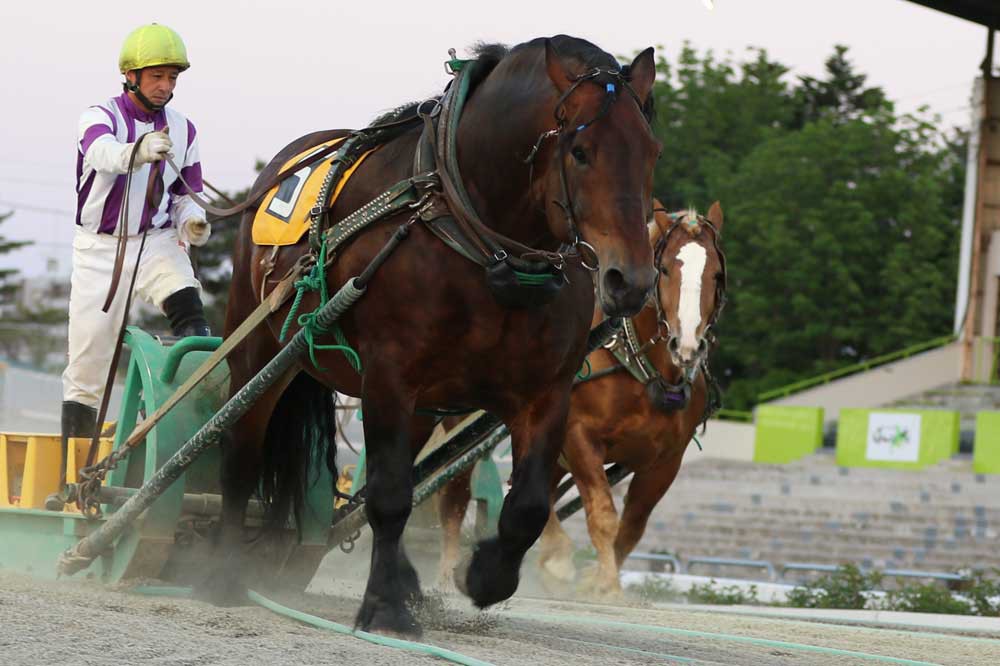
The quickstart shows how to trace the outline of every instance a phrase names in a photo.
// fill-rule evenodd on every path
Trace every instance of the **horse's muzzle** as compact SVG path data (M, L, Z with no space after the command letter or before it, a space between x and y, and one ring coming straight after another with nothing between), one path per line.
M632 271L633 275L629 276L620 269L612 267L603 272L600 282L600 302L603 312L609 317L628 317L636 314L643 308L651 292L654 282L655 272L651 269L646 276L638 271Z

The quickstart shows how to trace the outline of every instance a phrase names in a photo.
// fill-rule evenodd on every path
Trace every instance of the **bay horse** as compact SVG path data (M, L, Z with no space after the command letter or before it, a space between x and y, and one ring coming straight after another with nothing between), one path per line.
M561 247L577 248L552 261L566 279L548 304L524 307L502 305L486 283L482 266L453 250L408 210L370 225L339 250L325 277L331 291L360 273L405 223L410 233L368 281L366 293L337 322L361 361L361 374L337 351L317 350L315 366L307 358L268 390L223 440L223 515L217 543L224 561L206 578L201 596L223 603L245 593L241 555L247 501L259 489L277 522L303 509L303 489L311 466L324 459L333 473L332 390L362 398L368 469L365 506L374 535L369 578L355 624L361 629L420 634L410 603L422 598L418 577L399 541L411 510L413 459L437 421L426 410L484 409L502 419L511 432L514 451L513 485L503 505L496 537L480 541L455 582L481 608L510 597L517 589L521 560L543 530L549 511L549 481L563 441L572 382L583 361L595 298L589 267L596 270L600 308L607 316L627 316L640 310L655 282L655 273L645 227L652 208L652 172L661 147L650 127L655 66L652 47L623 67L615 58L586 40L560 35L514 46L480 45L475 52L476 75L456 130L458 173L452 173L468 193L468 203L508 247L529 245L550 260ZM422 126L444 112L439 99L403 108L379 120L403 125L403 129L367 157L347 183L329 212L330 221L340 220L414 173ZM276 249L254 245L251 237L252 211L244 215L237 238L225 328L228 336L310 249L306 241ZM288 302L241 345L230 364L232 393L250 380L282 348L279 331L289 312ZM299 138L280 152L259 175L258 183L269 181L285 163L308 148L348 132L326 131ZM302 299L301 312L315 308L320 300L313 291Z
M614 342L588 356L591 378L580 381L573 390L563 453L550 479L551 490L570 472L583 500L589 534L597 554L597 566L587 592L601 598L620 595L619 568L641 538L650 513L675 480L687 445L715 405L707 375L707 355L714 337L712 331L725 299L725 260L721 248L722 210L717 201L704 218L691 211L670 215L659 207L648 229L658 271L655 296L631 321L634 338L627 340L627 327ZM469 474L452 481L439 496L439 514L442 525L442 554L439 563L439 584L445 585L457 558L459 533L469 499ZM571 542L553 509L541 538L539 563L543 572L565 581L575 578ZM619 521L604 464L617 463L634 472ZM631 367L628 372L616 356L624 355ZM640 368L636 350L649 362ZM595 309L594 320L599 321L602 313Z

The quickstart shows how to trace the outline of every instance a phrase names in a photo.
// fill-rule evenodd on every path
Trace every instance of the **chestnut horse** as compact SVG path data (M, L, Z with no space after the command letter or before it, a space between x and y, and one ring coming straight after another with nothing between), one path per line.
M599 597L620 595L619 568L643 535L649 514L674 482L686 449L698 426L707 418L711 399L706 357L713 339L712 330L725 298L725 260L719 243L724 217L717 201L704 218L691 211L671 215L659 208L649 226L649 240L659 272L655 298L630 321L635 335L630 343L623 331L612 344L589 355L591 379L580 381L573 391L563 455L550 481L552 490L570 472L583 500L589 534L597 553L597 569L587 591ZM459 532L469 498L469 474L454 480L440 495L439 508L443 529L438 583L446 583L457 558ZM563 580L573 580L572 545L553 509L540 541L540 565L543 571ZM618 463L634 473L619 521L604 464ZM627 371L609 348L625 355L632 370ZM639 368L637 349L649 364ZM601 311L595 311L594 322L601 320Z
M614 57L585 40L561 35L536 39L510 49L497 45L478 46L468 100L456 129L458 170L450 175L465 188L469 204L507 249L494 257L497 263L528 245L566 278L547 304L521 308L504 306L487 286L483 266L454 251L409 209L372 224L339 249L325 276L331 293L364 270L402 225L410 223L408 235L368 281L366 293L337 322L362 363L360 375L338 351L316 350L316 365L306 359L274 385L234 427L223 445L223 517L218 546L226 559L206 581L202 595L220 601L244 593L243 525L248 498L258 490L281 512L300 511L309 466L324 457L332 467L332 390L362 398L367 462L366 512L374 534L369 581L355 622L358 628L420 633L409 603L422 598L418 578L399 541L411 510L413 459L436 423L427 410L484 409L502 419L511 432L515 460L513 486L503 506L497 536L479 543L455 582L480 608L506 599L516 591L522 557L543 531L549 510L549 483L563 441L573 379L583 362L595 296L588 270L596 261L599 305L608 316L630 316L642 307L656 280L645 228L652 206L652 171L661 147L650 129L651 91L656 71L651 47L623 68ZM328 215L338 221L415 173L415 156L424 126L438 116L442 104L433 102L405 107L381 122L404 128L367 157L343 189ZM229 335L309 249L307 242L275 249L253 245L250 212L244 216L237 240L226 324ZM243 343L231 362L232 392L247 382L282 348L279 332L290 309L288 303ZM310 147L347 132L330 131L299 138L283 150L262 172L257 183L267 182L286 162ZM320 303L314 291L304 297L299 310L307 313ZM456 211L455 198L445 189L447 208Z

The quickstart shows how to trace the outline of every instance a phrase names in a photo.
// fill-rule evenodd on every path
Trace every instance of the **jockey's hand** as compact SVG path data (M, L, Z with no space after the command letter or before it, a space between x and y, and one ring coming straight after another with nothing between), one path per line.
M188 218L182 222L178 230L178 234L181 240L189 243L193 246L203 246L208 240L211 234L211 226L205 219L197 218Z
M165 132L157 131L149 134L143 139L135 159L136 165L154 162L162 160L168 155L173 145L171 140Z

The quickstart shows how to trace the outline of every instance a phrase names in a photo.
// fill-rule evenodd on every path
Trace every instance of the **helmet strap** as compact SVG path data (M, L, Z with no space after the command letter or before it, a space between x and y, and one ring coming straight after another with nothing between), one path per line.
M126 79L123 83L123 87L127 92L131 92L138 98L141 103L153 112L158 112L164 108L173 98L173 93L168 97L167 101L162 104L155 104L142 93L139 87L141 81L142 69L136 70L136 82L133 84Z

